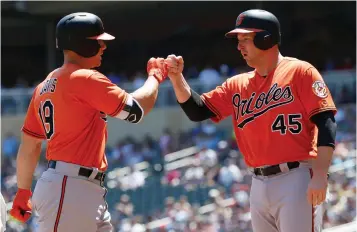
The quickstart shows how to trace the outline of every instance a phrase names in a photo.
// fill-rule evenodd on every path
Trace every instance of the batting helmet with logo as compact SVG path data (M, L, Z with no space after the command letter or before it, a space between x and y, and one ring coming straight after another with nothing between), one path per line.
M254 43L256 47L262 50L266 50L281 42L281 37L280 24L278 19L271 13L267 11L258 9L251 9L253 10L248 10L241 13L237 18L235 27L236 28L226 34L226 37L236 37L237 33L248 33L255 32L256 34L254 39Z
M93 14L84 12L79 12L70 14L62 18L58 23L56 29L56 45L58 49L65 50L70 50L75 52L81 56L88 58L94 56L99 52L100 46L97 40L111 40L115 39L115 37L104 32L104 27L101 19L97 16Z

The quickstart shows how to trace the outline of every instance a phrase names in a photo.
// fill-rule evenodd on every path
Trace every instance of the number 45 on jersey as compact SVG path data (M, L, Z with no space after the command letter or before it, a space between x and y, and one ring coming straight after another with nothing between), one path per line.
M272 124L271 128L273 132L279 131L281 135L285 135L287 132L288 131L293 134L299 134L302 130L302 125L300 121L300 120L302 117L302 115L300 114L286 114L288 115L283 114L279 114L276 118Z

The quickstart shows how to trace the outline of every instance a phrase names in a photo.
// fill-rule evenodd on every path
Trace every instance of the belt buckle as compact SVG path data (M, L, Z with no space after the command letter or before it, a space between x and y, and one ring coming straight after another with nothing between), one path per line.
M263 176L264 176L263 169L264 168L256 168L258 176L259 174Z

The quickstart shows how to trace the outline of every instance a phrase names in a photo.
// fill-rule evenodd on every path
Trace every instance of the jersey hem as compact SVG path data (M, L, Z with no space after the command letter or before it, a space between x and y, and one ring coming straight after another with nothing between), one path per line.
M256 168L264 166L268 166L277 165L281 163L293 162L297 161L299 162L307 160L316 159L317 157L317 153L314 152L312 155L310 155L302 157L296 157L296 159L291 159L283 160L276 162L268 164L263 164L251 165L246 162L247 166L251 168Z
M335 107L325 107L327 108L322 108L321 110L321 108L313 110L310 112L309 117L310 118L315 115L319 113L332 110L335 114L337 112L337 108Z
M23 127L22 130L22 131L28 135L32 136L33 137L42 139L46 139L46 137L42 135L40 135L29 130Z
M126 94L124 98L123 99L123 100L116 109L113 113L109 114L109 116L114 117L118 115L123 108L127 100L128 96L128 94Z

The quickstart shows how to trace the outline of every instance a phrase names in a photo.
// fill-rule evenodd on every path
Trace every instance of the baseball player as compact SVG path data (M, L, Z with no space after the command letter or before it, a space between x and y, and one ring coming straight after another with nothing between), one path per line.
M100 66L103 53L106 48L105 41L115 39L112 35L105 33L102 21L99 17L93 14L80 12L67 15L58 22L56 29L57 47L63 51L64 57L64 64L50 73L44 81L38 85L34 91L25 119L22 131L22 139L17 158L17 178L18 190L10 213L15 219L25 222L30 218L32 209L36 210L39 216L38 225L40 232L96 231L105 232L113 230L105 198L107 190L103 186L107 164L107 160L104 152L107 139L107 115L132 123L139 123L144 116L148 114L153 107L157 97L159 84L166 78L167 72L163 67L164 58L151 58L147 65L148 78L143 86L130 94L111 82L108 78L92 68ZM42 140L47 140L46 157L48 161L48 168L37 181L33 194L31 190L32 178L40 153Z
M2 194L0 192L0 232L4 232L6 229L7 214L7 210L6 203L4 199Z
M168 66L169 74L178 102L188 117L193 121L202 121L208 119L218 122L231 115L238 146L253 175L250 198L251 218L254 232L302 232L321 231L322 223L322 204L325 200L327 188L327 174L334 148L336 125L334 117L336 110L332 97L323 79L315 67L307 62L294 58L282 56L279 51L281 33L278 19L272 13L262 10L254 9L243 12L239 15L236 21L235 29L227 33L226 37L238 38L238 49L248 65L255 70L228 78L221 86L199 96L186 82L182 74L184 61L181 56L169 55L165 61Z

